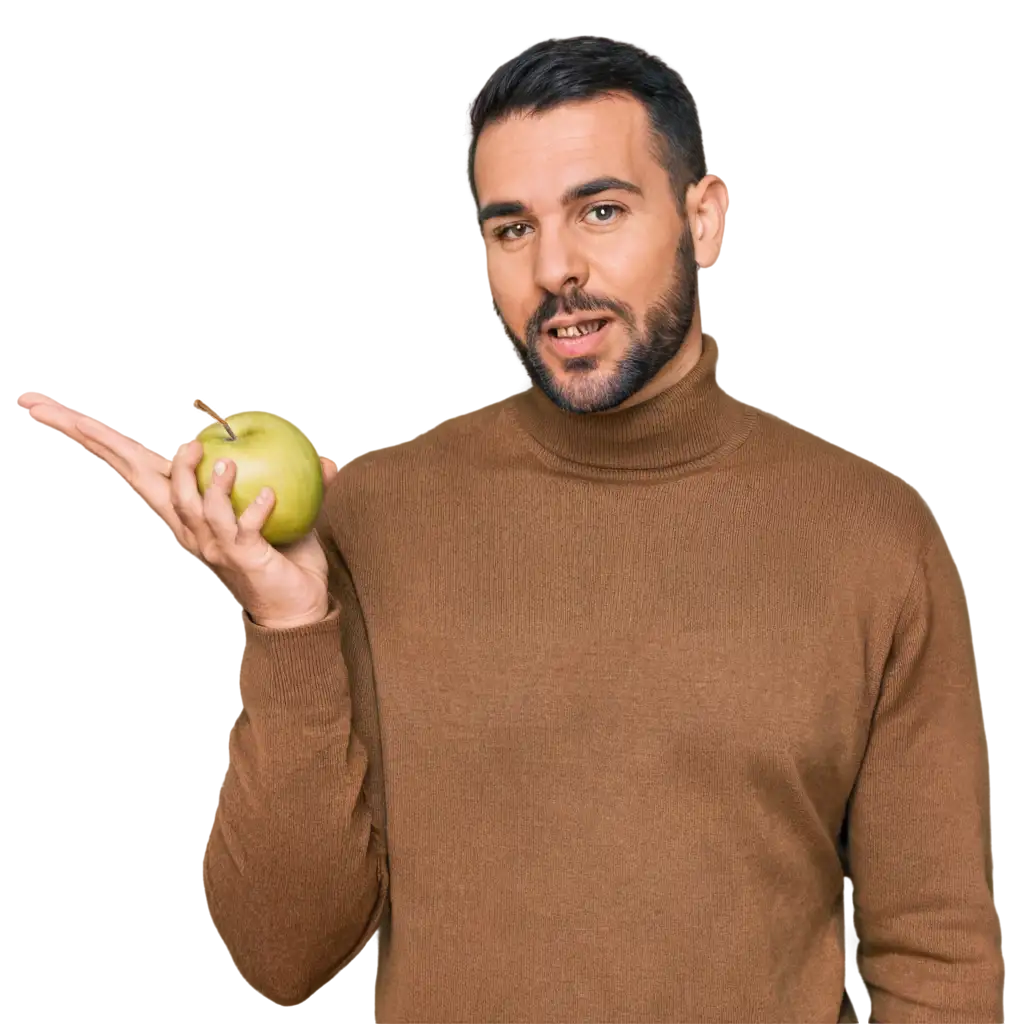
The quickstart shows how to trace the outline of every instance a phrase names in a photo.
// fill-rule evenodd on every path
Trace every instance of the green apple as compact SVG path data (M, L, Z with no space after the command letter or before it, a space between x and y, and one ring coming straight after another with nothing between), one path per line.
M312 529L321 506L323 495L322 467L317 452L306 436L288 420L267 412L253 411L233 415L224 420L198 400L194 404L219 420L202 430L197 436L203 447L203 456L196 469L197 488L202 495L211 481L215 462L220 458L232 459L236 466L236 474L230 495L232 507L237 517L249 506L264 486L272 487L276 502L260 533L273 546L285 545L300 539Z

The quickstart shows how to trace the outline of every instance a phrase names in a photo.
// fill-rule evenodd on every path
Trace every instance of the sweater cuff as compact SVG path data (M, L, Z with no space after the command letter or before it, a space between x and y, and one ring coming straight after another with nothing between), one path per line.
M255 623L243 608L242 614L245 633L245 647L242 660L241 685L243 704L246 708L277 708L313 707L334 708L346 692L346 673L341 644L341 608L334 595L330 593L328 614L317 622L291 627L271 629Z

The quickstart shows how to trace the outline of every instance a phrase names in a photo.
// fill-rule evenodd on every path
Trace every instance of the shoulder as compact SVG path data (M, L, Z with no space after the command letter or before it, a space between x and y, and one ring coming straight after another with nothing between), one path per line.
M368 515L385 513L403 508L412 495L423 494L427 487L444 485L442 479L460 471L471 473L483 465L505 427L506 416L514 395L486 406L448 419L411 440L363 453L342 466L327 488L323 502L331 507L331 519L354 523Z
M766 411L758 409L751 454L756 471L774 483L774 493L808 516L814 516L824 527L864 539L867 545L915 562L939 528L928 502L912 483L882 465Z

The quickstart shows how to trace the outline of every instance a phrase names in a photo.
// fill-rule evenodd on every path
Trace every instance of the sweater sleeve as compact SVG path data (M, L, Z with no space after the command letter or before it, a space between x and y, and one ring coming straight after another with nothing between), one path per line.
M243 611L245 642L240 678L243 709L229 735L229 761L203 863L204 886L213 922L240 973L256 990L280 1006L301 1003L354 959L376 930L387 900L389 886L386 847L367 799L366 784L375 737L357 734L353 726L353 688L372 689L368 657L357 648L348 665L344 654L365 639L365 629L352 581L336 550L322 541L330 562L330 609L326 618L317 623L277 630L260 627Z
M935 518L929 516L932 532L919 559L893 634L863 761L848 803L844 832L846 867L853 884L854 927L859 938L857 964L871 998L870 1022L947 1021L1002 1022L1004 973L1000 923L994 904L987 746L966 600L960 577Z

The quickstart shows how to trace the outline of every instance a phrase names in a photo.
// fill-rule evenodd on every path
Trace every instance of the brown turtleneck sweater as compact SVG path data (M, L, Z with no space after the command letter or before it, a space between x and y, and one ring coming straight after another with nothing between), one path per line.
M890 472L726 394L716 382L717 342L705 333L700 361L680 382L643 404L598 417L565 413L534 387L393 447L367 453L343 467L328 489L317 530L331 561L331 611L323 622L275 632L243 616L242 711L230 734L228 767L203 866L210 913L242 976L270 1001L301 1003L351 961L379 928L377 1021L856 1021L844 984L844 874L852 878L859 967L872 1000L871 1021L1002 1021L1004 966L993 887L987 750L965 593L937 521L919 492Z

